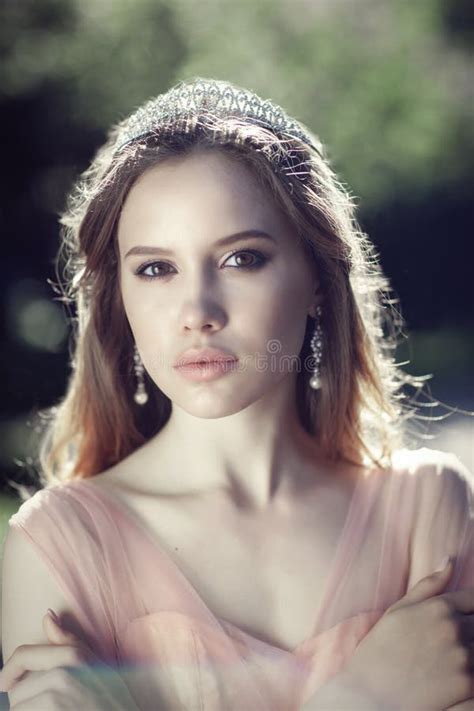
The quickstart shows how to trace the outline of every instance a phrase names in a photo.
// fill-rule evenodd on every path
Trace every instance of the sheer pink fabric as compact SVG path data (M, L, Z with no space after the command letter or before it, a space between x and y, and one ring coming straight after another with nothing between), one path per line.
M458 556L448 591L474 585L474 522L473 485L471 475L455 456L424 448L416 451L400 450L390 472L370 471L358 481L325 585L321 608L315 611L316 624L299 646L289 651L264 642L214 615L168 554L123 503L88 480L73 480L45 488L23 503L8 524L22 531L58 582L87 641L102 660L119 667L140 709L196 709L211 711L251 709L255 711L297 710L321 685L344 667L357 645L390 605L402 597L419 579L434 571L446 554Z

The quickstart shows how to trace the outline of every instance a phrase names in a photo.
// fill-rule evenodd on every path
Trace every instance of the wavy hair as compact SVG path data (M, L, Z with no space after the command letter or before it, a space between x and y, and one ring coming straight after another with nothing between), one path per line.
M406 421L415 411L403 390L406 384L419 389L424 379L406 374L395 361L394 352L403 323L388 281L381 269L376 251L356 221L354 200L333 171L325 149L316 135L303 127L313 146L295 137L284 136L245 117L218 116L208 111L196 111L191 118L154 125L153 131L116 149L126 121L113 126L106 142L75 186L61 220L61 244L57 261L59 285L64 300L70 309L73 328L70 350L72 369L64 399L41 415L48 424L41 443L39 458L43 483L77 477L88 478L116 464L160 431L171 414L172 401L144 373L149 399L143 407L134 403L133 337L122 305L118 267L117 226L121 209L133 184L145 171L171 157L188 155L195 150L220 150L247 165L271 199L282 209L318 272L324 300L322 327L326 341L321 366L323 388L315 392L309 385L311 373L302 368L297 377L297 404L301 422L329 460L388 468L395 450L405 444ZM315 321L309 315L300 360L311 356L310 343Z

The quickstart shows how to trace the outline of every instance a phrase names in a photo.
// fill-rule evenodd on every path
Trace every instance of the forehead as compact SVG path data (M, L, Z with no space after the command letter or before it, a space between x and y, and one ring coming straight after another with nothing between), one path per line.
M119 238L124 236L136 226L150 219L156 225L193 223L196 227L203 223L212 232L214 224L218 231L243 229L254 227L264 229L289 228L285 216L248 166L234 157L217 150L195 152L185 156L174 156L147 170L132 187L125 201L119 221Z

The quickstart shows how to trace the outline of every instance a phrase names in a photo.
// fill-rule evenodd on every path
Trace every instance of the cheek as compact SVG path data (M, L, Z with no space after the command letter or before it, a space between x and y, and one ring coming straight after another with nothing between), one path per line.
M130 319L139 320L145 315L149 316L153 311L156 313L163 309L159 303L159 295L156 288L153 288L154 284L145 280L141 280L134 275L127 272L121 276L121 292L125 310Z
M288 331L298 330L298 325L300 321L306 322L307 303L308 295L304 284L298 282L298 275L296 274L294 278L284 277L277 279L270 289L265 293L259 303L259 309L255 311L255 301L252 309L256 314L261 313L264 319L267 323L269 329L281 329Z
M122 300L125 313L136 342L143 347L158 330L153 326L158 322L162 323L162 318L158 318L156 311L150 298L150 291L143 289L142 285L136 283L126 278L121 285Z
M255 308L255 301L246 312L246 323L242 319L242 332L249 334L249 328L251 332L250 336L255 346L256 351L261 354L263 359L270 359L271 363L278 362L279 356L298 357L303 346L308 317L304 295L300 288L295 288L293 284L280 284L278 288L270 290L259 303L258 309Z

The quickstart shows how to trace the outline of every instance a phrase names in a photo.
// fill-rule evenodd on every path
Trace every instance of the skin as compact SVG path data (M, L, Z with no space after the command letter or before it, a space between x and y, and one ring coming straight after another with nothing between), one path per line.
M196 383L185 380L171 366L185 348L202 343L230 349L239 357L265 353L268 340L281 344L280 355L297 355L301 350L307 317L321 300L317 276L281 212L260 190L248 169L217 152L170 160L145 174L128 194L118 229L121 258L120 282L124 306L139 350L149 374L174 404L168 425L135 455L134 483L153 488L158 457L162 469L169 472L165 458L181 471L174 484L183 490L204 491L220 488L228 491L229 500L255 510L293 511L309 483L315 493L327 467L298 422L295 404L295 370L257 368L251 357L245 369L210 382ZM383 708L389 698L388 709L424 707L463 710L471 708L471 681L463 667L464 655L453 616L448 617L446 603L429 604L432 597L441 596L448 577L425 578L383 616L359 646L346 671L330 682L303 707L309 711L345 707ZM23 709L60 708L73 697L75 708L100 707L107 694L103 708L134 708L118 675L111 670L100 691L72 681L66 673L56 674L57 668L84 666L92 654L76 636L63 631L46 617L44 624L48 645L22 645L10 656L0 677L2 688L10 691L10 703ZM238 245L240 250L258 249L271 258L259 271L239 270L229 247L215 248L214 241L226 235L251 228L267 231L276 239L276 245L262 245L254 238ZM135 272L152 257L125 257L129 250L139 245L154 247L167 244L177 253L165 260L174 266L163 280L141 280ZM466 615L472 641L472 590L449 594L449 607ZM317 538L304 529L304 539L312 544ZM302 587L313 592L318 586L312 581ZM148 480L136 481L140 470ZM164 261L166 256L153 255L153 260ZM315 501L307 505L315 516ZM429 629L428 643L420 644ZM329 527L320 519L324 532Z
M452 566L447 564L442 571L423 578L400 600L389 608L360 644L346 668L323 685L302 707L300 711L318 711L345 708L363 708L369 711L397 711L408 708L445 709L451 711L467 711L472 708L472 679L466 668L466 653L459 641L460 636L473 643L473 591L465 590L441 595L452 571ZM77 708L115 709L121 711L137 709L121 677L111 668L94 666L97 661L93 652L80 640L46 615L43 622L49 645L25 645L16 649L0 674L0 688L9 692L10 707L30 711L43 707L60 710L73 701ZM462 636L455 615L460 611L464 620ZM83 678L70 678L70 667L82 672ZM426 678L432 679L434 683L426 684ZM420 639L424 653L420 655Z
M226 489L234 500L254 509L285 508L310 476L314 482L318 449L299 424L295 396L297 370L287 364L301 352L307 319L322 300L317 273L282 211L261 189L249 168L216 150L170 159L144 173L127 196L118 226L121 290L124 307L143 363L154 382L173 401L170 421L143 449L146 476L150 487L159 450L160 463L172 456L174 466L179 468L182 488L195 490ZM184 349L205 344L231 350L246 365L216 380L199 383L188 381L172 367ZM228 246L215 246L215 242L225 236L252 228L270 233L275 243L252 237ZM257 250L268 258L260 269L244 270L238 265L258 263L259 259L247 253L248 248ZM163 252L128 255L130 250L139 246L172 249L172 256ZM153 280L140 279L136 271L154 260L156 266L145 268L146 275L163 274ZM277 359L271 362L268 342L277 343ZM240 255L229 256L234 249L240 249Z
M46 708L52 711L68 708L108 709L110 711L139 711L127 687L120 675L111 667L102 663L92 650L77 636L63 628L59 619L54 619L49 612L43 618L43 628L48 644L36 645L23 645L15 649L0 673L0 690L8 692L9 708L30 711ZM81 676L71 676L71 669L75 670Z

